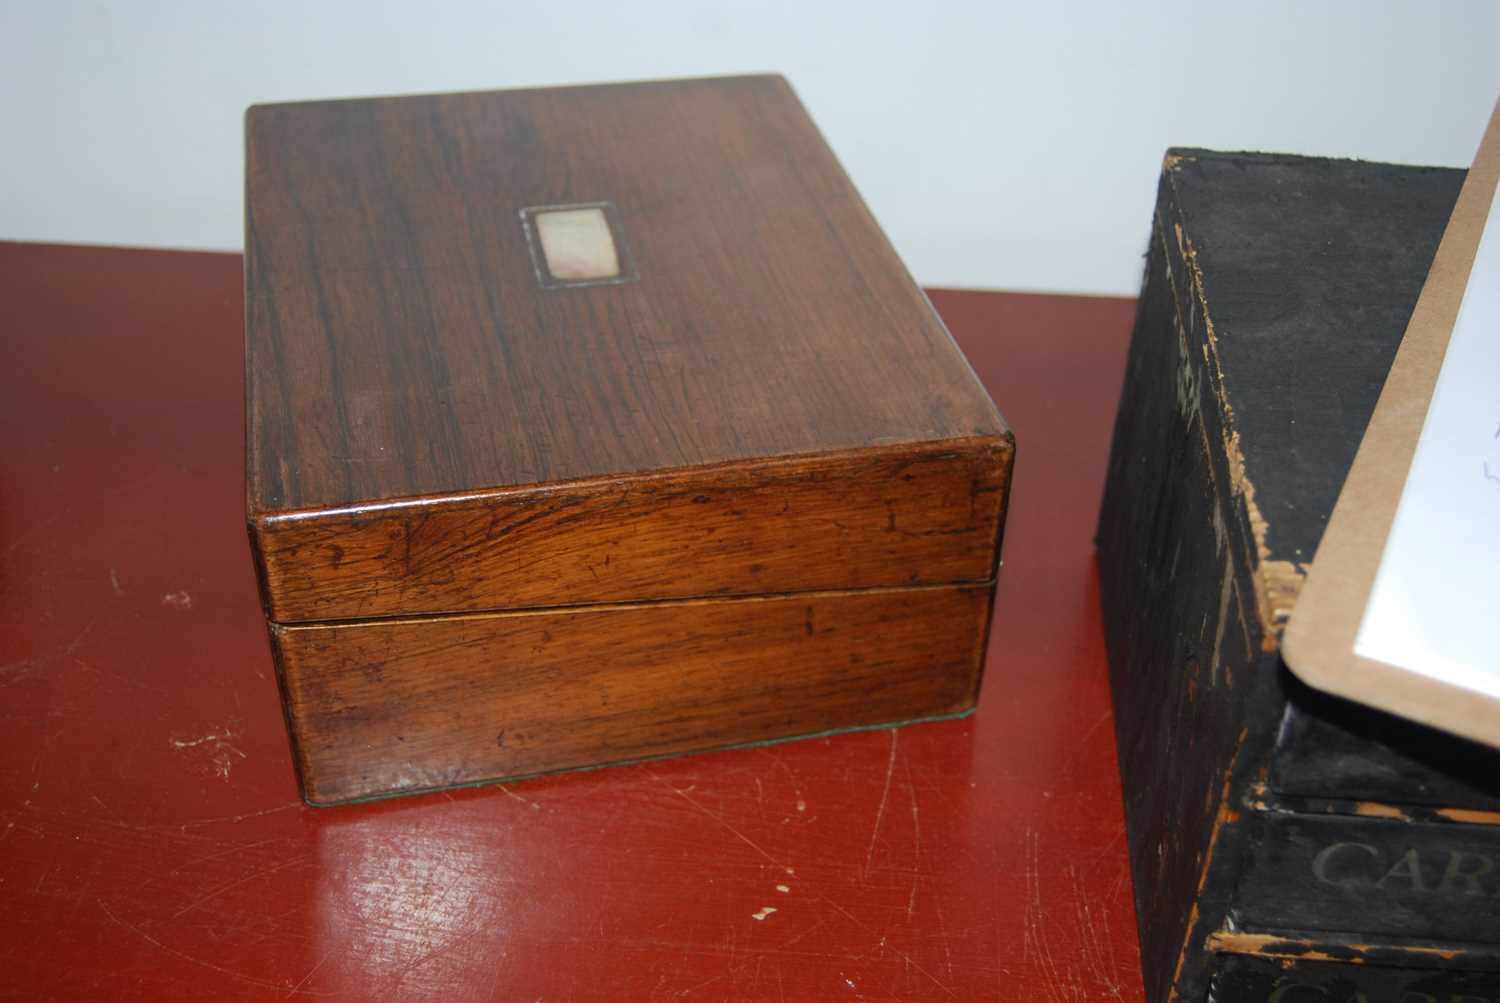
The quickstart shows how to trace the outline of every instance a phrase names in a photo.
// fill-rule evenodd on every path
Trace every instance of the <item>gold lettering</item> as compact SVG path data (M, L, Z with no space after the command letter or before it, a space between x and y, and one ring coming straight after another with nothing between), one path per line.
M1489 857L1455 850L1450 853L1447 868L1437 890L1441 894L1483 895L1487 893L1478 879L1482 876L1488 874L1494 869L1494 861ZM1469 1003L1473 1000L1489 1003L1479 997L1461 997L1455 996L1452 1003ZM1472 866L1465 867L1466 862L1470 862Z
M1312 869L1315 876L1323 883L1338 886L1350 883L1348 878L1340 880L1330 876L1330 865L1334 858L1345 851L1358 850L1378 859L1379 853L1375 847L1362 843L1342 842L1329 845L1319 852L1312 861Z
M1423 878L1418 851L1414 848L1408 850L1386 873L1375 885L1383 890L1392 879L1408 882L1411 890L1417 892L1426 892L1431 890L1426 884Z

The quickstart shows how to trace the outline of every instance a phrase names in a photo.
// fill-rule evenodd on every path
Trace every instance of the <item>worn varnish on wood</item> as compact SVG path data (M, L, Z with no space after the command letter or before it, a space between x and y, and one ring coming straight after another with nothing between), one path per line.
M1224 1003L1481 1003L1500 998L1500 753L1304 687L1280 663L1277 641L1371 413L1463 179L1462 171L1179 149L1166 158L1098 533L1101 582L1147 999Z
M248 113L246 288L249 525L300 773L309 800L327 802L963 712L976 700L1013 452L1011 433L782 78L742 78L264 106Z

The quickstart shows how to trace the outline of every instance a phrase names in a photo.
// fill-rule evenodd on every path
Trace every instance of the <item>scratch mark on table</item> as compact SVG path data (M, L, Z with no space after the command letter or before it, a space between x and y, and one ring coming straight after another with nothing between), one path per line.
M1107 709L1074 743L1075 746L1083 746L1089 738L1106 723L1112 720L1113 714L1111 710Z
M1023 942L1025 958L1036 961L1045 978L1045 984L1048 996L1057 1001L1065 1001L1062 989L1063 982L1046 933L1044 918L1045 908L1040 881L1039 836L1034 830L1028 829L1025 838L1025 879L1027 896L1023 916L1024 928Z
M30 834L39 839L47 839L50 834L45 830L17 822L13 819L7 824L7 832L11 829L16 829Z
M1101 934L1095 923L1089 906L1087 893L1074 866L1070 863L1066 868L1072 885L1072 899L1076 905L1083 955L1093 975L1109 992L1114 999L1124 1001L1121 985L1113 979L1111 973L1115 968L1112 945L1109 939Z
M167 690L149 684L120 673L109 671L79 657L73 657L73 663L86 671L92 672L103 678L118 681L144 690L150 693L166 696L170 695Z
M33 759L31 770L31 778L33 782L31 789L34 793L39 787L39 772L41 763L44 756L51 744L52 739L50 738L44 742Z
M166 594L162 597L162 604L182 610L192 609L193 601L191 594L185 590L177 590Z
M674 994L675 997L681 998L691 993L694 993L709 985L722 980L723 976L719 975L711 978L703 982L679 991Z
M58 509L20 534L0 552L0 559L7 559L32 537L37 535L44 529L82 508L96 506L102 501L107 500L155 480L159 477L160 471L154 472L101 493Z
M112 809L101 800L98 796L91 793L90 798L108 815L115 824L123 828L138 831L144 831L144 827L138 826L128 823Z
M147 942L166 953L188 962L230 977L243 983L275 991L279 993L286 991L286 986L255 978L240 972L220 966L193 956L164 944L139 927L115 915L101 899L96 898L96 903L108 918L116 924L131 931ZM333 993L304 991L305 995L330 996Z
M319 961L314 964L301 980L291 987L287 994L288 1000L302 992L304 987L332 956L333 948L323 954Z
M806 812L806 803L796 775L774 748L764 747L760 751L770 758L779 769L786 774L794 793L798 812Z
M885 811L896 760L898 736L896 729L890 729L891 738L888 764L882 792L870 838L865 865L865 874L868 875L870 869L874 851Z
M94 628L99 618L97 613L85 625L69 642L49 653L0 665L0 678L18 679L37 669L43 668L73 656L79 650Z
M771 854L718 815L702 805L644 764L640 768L658 782L685 800L697 810L723 827L771 863L780 864ZM840 914L864 932L872 936L877 936L875 931L844 908L825 895L814 892L814 898ZM891 950L914 968L950 997L957 997L952 989L900 949L892 947ZM892 734L892 765L887 774L886 786L888 791L890 775L894 768L895 733L893 729ZM790 867L787 873L793 873Z
M737 956L738 940L738 930L732 926L728 928L727 959L727 964L730 974L734 976ZM731 896L726 888L725 896L727 902Z
M787 949L826 926L827 920L821 916L815 923L773 949L779 953L786 953ZM813 954L818 957L829 956L819 953Z
M242 761L249 757L229 740L237 736L232 725L226 725L221 732L210 733L195 739L170 738L170 745L179 752L200 748L212 742L212 749L202 749L206 761L195 764L197 769L205 769L211 774L227 782L236 757Z
M249 819L301 807L301 801L290 803L275 807L237 815L213 817L204 819L191 820L177 824L178 828L185 830L190 827L195 827L225 822L236 823Z
M941 903L941 895L933 898L933 908L937 916L940 941L944 951L946 968L949 979L953 978L953 968L951 950L946 922Z
M48 862L39 874L38 879L33 889L33 894L40 894L47 880L51 875L57 864L58 852L55 842L51 848Z
M906 779L912 817L914 860L912 875L912 882L907 909L908 919L913 915L920 877L923 869L920 813L917 796L911 772L909 759L903 757L902 764Z
M533 810L541 810L541 806L536 802L522 796L511 791L507 785L499 784L498 789L507 796L529 806Z
M956 994L952 989L903 951L898 948L892 946L888 948L909 965L925 976L935 985L951 997L957 998ZM875 931L841 906L822 894L818 894L817 898L832 908L869 935L874 936Z
M715 813L650 769L643 765L642 769L655 780L664 785L675 794L682 798L700 812L720 825L771 863L781 865L772 855L736 828L721 816Z
M402 965L391 974L391 984L398 990L408 974L432 960L450 953L460 945L469 942L481 934L482 930L477 927L456 933L425 952L413 960ZM390 999L405 998L407 994L399 992L376 994L375 998L385 998Z
M222 732L209 734L193 740L186 740L172 739L171 744L178 749L195 747L211 741L219 741L233 737L233 732L227 729Z
M289 860L281 861L264 868L257 869L248 874L219 886L175 912L171 918L175 920L224 893L235 888L286 869L304 864L306 861L299 856Z

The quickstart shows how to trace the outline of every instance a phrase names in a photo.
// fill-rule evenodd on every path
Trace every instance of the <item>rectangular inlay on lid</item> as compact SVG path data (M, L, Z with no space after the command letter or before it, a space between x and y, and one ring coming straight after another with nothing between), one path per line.
M538 282L545 287L606 284L630 281L634 276L628 272L621 245L614 237L613 206L606 202L538 206L522 209L521 214Z

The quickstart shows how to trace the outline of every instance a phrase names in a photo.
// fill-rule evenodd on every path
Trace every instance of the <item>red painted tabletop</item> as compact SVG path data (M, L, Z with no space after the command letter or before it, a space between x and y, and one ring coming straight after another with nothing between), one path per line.
M308 809L298 799L243 526L241 258L228 255L0 244L0 882L0 996L22 999L604 1000L1140 1000L1138 957L1091 539L1133 304L1129 300L937 291L931 296L1018 435L1019 451L983 699L971 718L333 809Z

